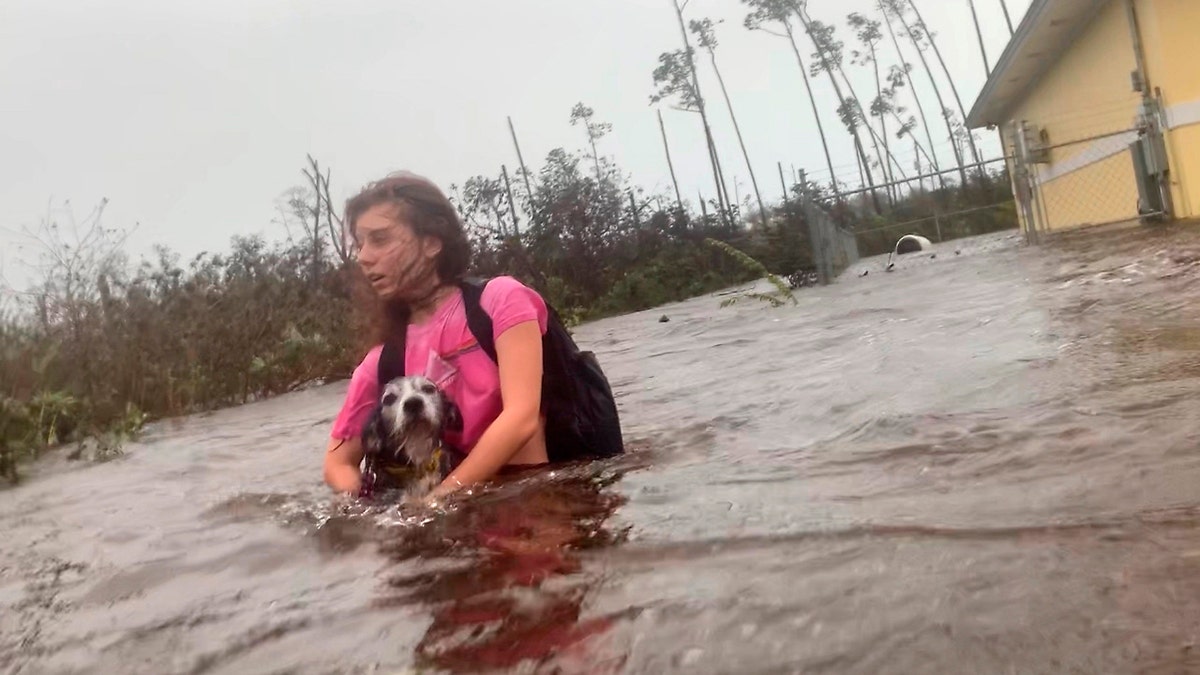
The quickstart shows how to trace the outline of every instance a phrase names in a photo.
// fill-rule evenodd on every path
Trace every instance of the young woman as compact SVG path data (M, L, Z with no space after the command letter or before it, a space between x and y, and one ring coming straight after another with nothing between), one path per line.
M466 456L429 498L436 498L487 479L509 465L534 465L547 463L544 422L540 414L542 371L542 337L547 329L547 305L537 293L509 276L492 279L482 293L481 304L492 318L497 361L493 361L476 342L468 327L459 283L466 273L471 250L456 210L438 187L428 180L405 171L374 182L346 203L345 225L353 241L359 265L372 291L372 307L378 328L374 345L354 372L342 407L334 423L324 462L324 481L337 492L357 493L360 485L361 431L379 397L378 364L383 343L405 331L405 374L429 376L460 409L464 430L446 439Z

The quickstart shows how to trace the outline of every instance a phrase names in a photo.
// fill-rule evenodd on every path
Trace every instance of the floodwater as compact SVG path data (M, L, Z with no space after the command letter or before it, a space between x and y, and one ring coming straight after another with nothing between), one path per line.
M333 499L320 484L320 453L345 384L334 384L231 410L161 423L119 460L89 467L50 459L25 484L0 493L0 673L380 673L437 672L750 673L1174 673L1200 670L1200 231L1178 227L1091 233L1029 249L1012 232L939 246L937 259L908 255L888 274L881 259L865 260L833 286L797 292L799 306L774 309L750 299L722 309L714 296L584 326L577 339L597 351L617 390L631 452L617 461L516 477L442 513L403 512Z

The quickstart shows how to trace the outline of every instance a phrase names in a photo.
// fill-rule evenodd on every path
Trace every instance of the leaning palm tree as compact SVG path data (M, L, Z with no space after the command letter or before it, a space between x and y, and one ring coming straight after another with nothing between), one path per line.
M953 142L956 137L952 122L950 109L946 106L945 101L932 70L919 43L918 34L914 32L905 15L905 0L880 0L880 4L886 20L894 19L898 21L916 48L917 52L938 102L947 131L947 138ZM968 181L962 157L958 150L957 144L953 144L952 147L962 183L965 188Z
M789 0L741 0L753 10L745 17L744 24L748 30L756 30L788 40L797 61L822 145L834 195L836 199L840 192L837 177L832 161L827 136L824 130L822 119L817 106L807 68L798 47L791 20L792 11ZM777 24L784 29L784 33L777 33L767 27Z
M713 28L713 22L706 18L700 21L692 20L689 24L690 29L696 36L700 47L708 52L713 70L716 76L729 112L731 119L750 177L764 227L766 226L767 214L761 195L756 178L729 95L717 64L715 50L718 44Z
M911 78L912 65L907 62L893 26L889 19L883 0L879 0L878 7L884 18L883 24L887 28L889 36L901 65L892 67L889 76L894 83L892 89L899 88L898 78L903 78L903 82L911 92L929 145L929 153L924 153L931 165L932 171L937 174L938 183L944 190L945 182L937 157L936 149L925 109L920 96Z
M957 104L962 120L966 120L967 114L953 77L950 72L934 38L934 34L928 28L914 0L907 0L911 7L917 20L917 27L924 38L932 49L950 85L951 90ZM975 142L974 136L968 132L966 136L973 157L973 161L977 164L982 160Z
M836 75L839 71L848 86L849 82L841 68L843 57L843 44L835 40L832 26L810 19L805 12L807 0L796 0L791 3L792 9L801 22L816 50L814 55L817 62L811 66L811 71L814 76L824 71L828 76L839 102L839 114L848 131L852 134L862 169L865 173L866 182L877 212L882 211L875 190L875 182L871 172L871 166L858 130L861 121L869 132L881 165L887 164L880 151L873 130L866 122L857 96L849 86L850 97L844 96Z
M913 139L914 151L918 163L917 176L924 175L919 167L922 154L932 169L936 163L933 157L917 139L912 135L918 124L915 116L909 115L906 120L900 115L908 111L896 102L896 91L907 86L907 74L911 66L905 63L904 67L894 65L890 67L887 77L889 85L883 89L883 97L877 102L878 110L873 108L872 114L889 114L899 123L895 136L898 140L908 136Z
M883 39L880 22L870 19L859 13L851 13L848 17L848 24L856 31L856 35L866 51L854 50L852 63L872 67L876 85L876 96L869 107L871 116L880 118L880 139L892 165L900 174L901 180L907 179L902 165L891 152L887 122L889 116L898 124L896 138L902 138L910 133L916 125L915 119L910 116L907 120L900 117L905 108L896 105L896 91L907 84L907 63L904 69L893 65L887 75L888 87L883 85L884 79L881 73L877 45ZM930 158L924 147L914 139L914 148L918 153ZM889 166L889 182L896 183L896 177ZM854 89L843 71L848 88Z
M886 114L892 110L889 99L885 95L877 55L876 45L882 38L879 22L869 20L859 13L851 13L848 17L848 24L856 30L856 36L865 48L865 51L852 50L852 63L872 67L876 88L876 96L869 107L871 114L879 118L880 133L885 153L891 157ZM883 168L885 181L889 184L888 190L889 198L894 200L895 196L891 184L895 179L890 164L885 164Z
M659 58L660 64L652 74L657 89L650 99L655 103L665 99L678 97L681 110L698 113L701 118L717 193L717 199L722 219L727 226L731 226L730 204L716 147L711 130L694 60L694 50L691 46L683 16L683 9L677 0L671 0L680 28L684 49L661 54Z

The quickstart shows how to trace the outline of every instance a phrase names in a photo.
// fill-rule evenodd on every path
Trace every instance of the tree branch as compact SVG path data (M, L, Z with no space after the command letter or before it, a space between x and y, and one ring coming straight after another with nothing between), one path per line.
M753 28L750 30L755 30L763 32L773 36L782 38L787 39L788 36L785 34L779 33L766 28L759 27L757 28Z

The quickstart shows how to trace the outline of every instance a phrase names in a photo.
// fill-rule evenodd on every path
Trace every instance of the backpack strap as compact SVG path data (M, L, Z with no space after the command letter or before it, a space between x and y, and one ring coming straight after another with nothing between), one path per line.
M494 328L491 316L482 308L481 299L488 280L471 278L460 282L468 328L471 332L480 346L494 362L498 362L494 338Z
M382 347L378 364L378 383L381 388L393 379L405 376L406 329L400 335L385 342Z
M482 294L488 280L472 278L460 282L459 286L462 292L468 327L480 346L494 362L498 361L494 339L492 319L481 305ZM378 365L378 382L381 387L391 380L405 375L406 330L383 344Z

